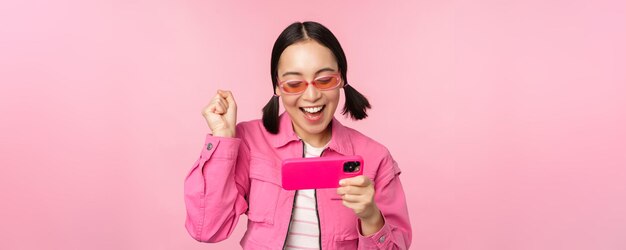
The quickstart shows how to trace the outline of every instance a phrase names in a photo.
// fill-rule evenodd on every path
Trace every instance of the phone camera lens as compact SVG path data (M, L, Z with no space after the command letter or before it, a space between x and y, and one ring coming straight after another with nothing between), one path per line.
M345 162L344 165L344 172L352 173L353 172L357 172L359 170L360 162Z

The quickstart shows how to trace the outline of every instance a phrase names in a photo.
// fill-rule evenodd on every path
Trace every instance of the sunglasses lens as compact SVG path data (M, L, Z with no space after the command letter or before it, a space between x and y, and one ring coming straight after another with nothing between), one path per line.
M282 83L281 86L282 89L285 93L296 94L304 92L308 88L308 83L303 80L289 80ZM341 83L339 77L333 75L329 76L325 76L315 79L313 83L316 88L323 90L332 89L336 87Z
M332 76L326 76L317 79L314 81L317 88L324 90L324 89L328 89L336 87L340 82L339 81L338 77Z
M296 80L294 81L288 81L283 83L282 86L283 90L288 93L297 93L301 92L305 90L307 86L307 84L302 81L298 81Z

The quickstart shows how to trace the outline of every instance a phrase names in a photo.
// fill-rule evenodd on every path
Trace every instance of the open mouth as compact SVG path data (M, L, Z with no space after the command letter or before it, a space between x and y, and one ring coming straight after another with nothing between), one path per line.
M301 107L299 108L303 113L307 119L311 121L315 121L319 120L322 116L323 110L325 109L325 105L320 105L322 106L306 107Z

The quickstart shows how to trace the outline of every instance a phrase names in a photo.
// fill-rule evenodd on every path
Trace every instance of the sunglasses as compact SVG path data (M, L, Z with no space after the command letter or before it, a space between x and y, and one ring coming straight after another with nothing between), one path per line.
M340 86L342 81L339 74L333 74L331 75L326 75L315 78L312 82L308 82L302 79L288 80L283 81L278 83L278 85L284 94L300 94L304 92L307 88L309 84L311 84L315 87L320 90L331 90L336 88Z

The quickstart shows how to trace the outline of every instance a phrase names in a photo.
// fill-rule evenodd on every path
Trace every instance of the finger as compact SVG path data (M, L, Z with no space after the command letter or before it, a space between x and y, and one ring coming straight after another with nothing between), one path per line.
M369 188L364 187L354 186L349 186L349 188L346 193L346 194L357 195L363 195L367 193L368 189Z
M347 191L346 187L339 187L338 189L337 187L337 191L336 189L338 195L343 195L347 193Z
M349 202L347 202L344 200L342 200L342 202L343 206L344 206L350 209L354 209L353 206L354 208L354 204Z
M225 109L226 110L228 110L229 105L228 105L227 101L223 98L219 98L217 102L222 105Z
M341 195L350 194L359 194L359 187L355 186L345 186L337 188L337 194Z
M362 212L364 209L365 208L363 204L358 202L354 202L342 201L342 204L346 207L351 209L356 213Z
M370 185L371 184L371 180L367 177L363 175L362 175L354 177L342 179L339 184L342 186L353 186L366 187Z
M369 190L368 189L367 187L351 186L344 186L346 187L342 187L338 188L337 193L337 194L342 195L350 194L351 195L363 195L367 194Z
M219 98L222 98L217 95L212 97L207 105L203 108L202 113L204 115L205 115L209 113L213 113L215 110L215 103L217 103Z
M215 112L212 113L221 114L219 115L226 113L226 107L220 103L216 103L216 104L212 106L215 107Z
M225 98L228 103L229 104L236 105L235 103L234 96L233 96L231 91L218 90L219 95L223 98Z
M227 111L228 109L228 105L225 99L220 96L221 95L217 95L211 100L210 105L216 106L217 105L221 105L223 107L224 111Z
M225 98L220 95L222 94L217 93L219 94L217 94L213 97L211 101L214 102L218 102L220 100L224 100L225 102Z
M349 194L345 194L343 195L342 196L342 200L346 202L352 203L356 203L363 202L365 201L363 197L361 195Z
M215 113L216 111L215 106L213 105L209 105L206 110L209 111L205 113L204 111L203 114L204 115L206 116L207 113Z

